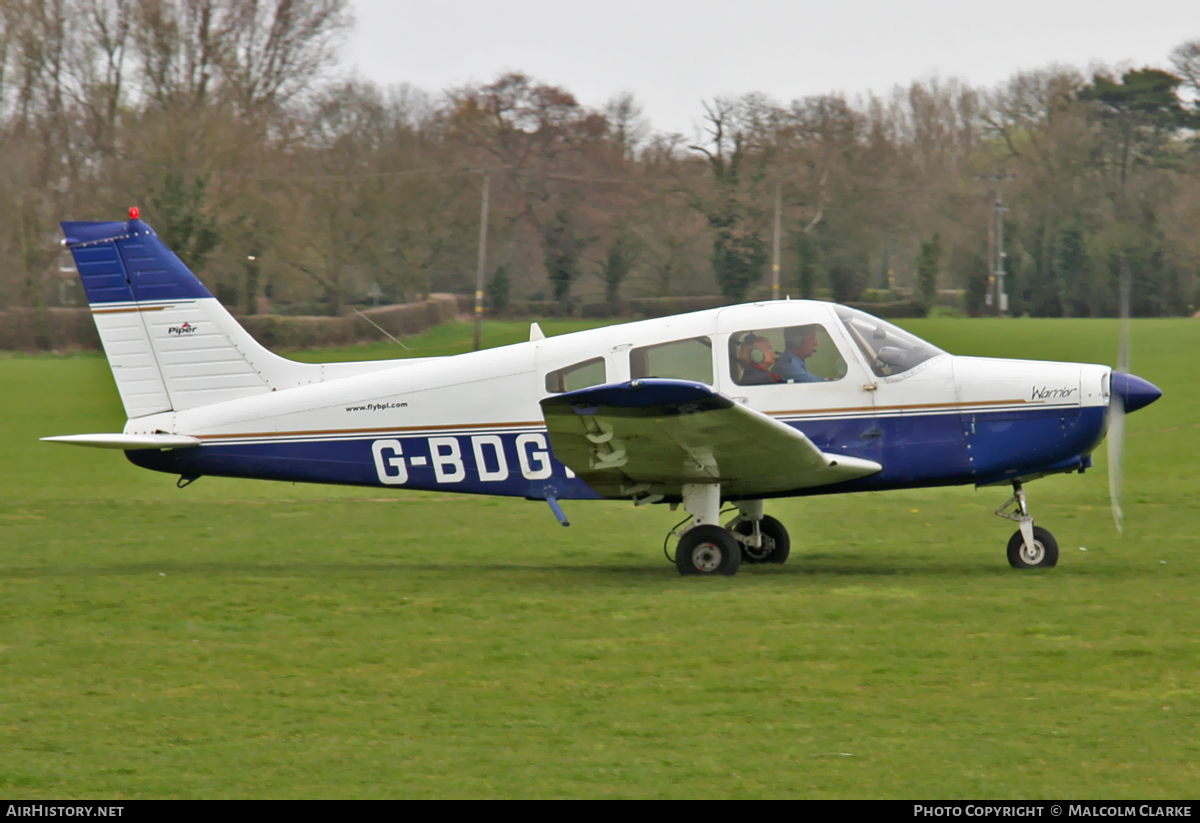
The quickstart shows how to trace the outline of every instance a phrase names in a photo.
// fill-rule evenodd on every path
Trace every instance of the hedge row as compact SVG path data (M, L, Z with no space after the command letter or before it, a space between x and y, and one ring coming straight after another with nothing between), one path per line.
M101 344L89 308L14 308L0 312L0 350L100 350ZM255 339L268 348L304 348L353 344L362 340L376 341L384 338L379 330L357 313L341 317L319 317L264 315L240 317L239 321ZM433 294L424 302L367 309L361 313L393 336L416 334L436 325L452 321L459 315L459 296L448 294Z
M89 310L70 308L13 308L0 312L0 350L62 350L73 349L100 350L100 340Z
M885 303L851 302L844 305L861 310L880 318L917 318L927 316L927 309L924 304L919 301L897 301Z
M239 318L240 322L260 343L269 348L312 348L339 345L350 345L363 340L376 341L383 338L379 328L396 337L417 334L437 325L454 321L459 314L460 296L449 294L433 294L423 302L378 307L340 317L319 317L260 315Z
M422 302L373 308L341 317L264 315L246 316L238 319L256 340L269 348L309 348L353 344L362 340L375 341L384 338L376 325L395 337L415 334L473 312L473 295L434 294ZM88 308L15 308L0 312L0 350L100 350L100 342ZM660 317L729 305L729 300L720 296L636 298L619 303L615 311L607 302L577 306L579 315L586 318L628 317ZM917 301L899 301L887 303L863 302L847 304L883 318L923 317L926 309ZM567 317L564 305L553 301L514 301L501 316L512 317Z
M850 302L846 305L877 317L903 318L908 317L925 317L929 312L923 303L918 300L897 300L893 302Z
M634 317L660 317L729 305L731 301L727 298L717 295L639 298L620 301L615 307L605 302L568 306L557 301L512 301L500 312L491 312L492 316L519 318L560 318L574 315L585 318Z
M574 307L575 313L584 318L636 317L655 318L731 305L734 301L719 295L678 297L639 298L622 301L615 307L607 303L592 303ZM853 302L845 304L863 310L880 317L905 318L926 316L925 308L919 300ZM513 301L501 315L511 317L568 317L568 311L563 304L551 301ZM936 305L960 306L957 292L941 292ZM880 295L887 294L881 290L877 290Z

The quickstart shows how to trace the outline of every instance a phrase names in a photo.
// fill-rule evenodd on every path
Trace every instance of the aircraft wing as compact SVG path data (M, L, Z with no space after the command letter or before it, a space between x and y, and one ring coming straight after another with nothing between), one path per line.
M706 385L682 380L647 378L624 383L598 386L548 397L540 402L555 456L603 496L680 495L683 483L720 482L723 495L745 497L838 483L880 471L883 466L873 461L821 452L802 432L737 402Z

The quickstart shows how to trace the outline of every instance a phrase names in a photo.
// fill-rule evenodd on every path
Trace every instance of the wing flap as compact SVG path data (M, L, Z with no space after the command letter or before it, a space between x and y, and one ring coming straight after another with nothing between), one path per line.
M738 403L703 384L679 380L646 379L579 390L546 398L541 405L555 456L605 497L622 497L637 493L678 495L683 483L720 482L723 494L731 496L766 494L837 483L881 471L881 465L872 461L821 452L802 432Z

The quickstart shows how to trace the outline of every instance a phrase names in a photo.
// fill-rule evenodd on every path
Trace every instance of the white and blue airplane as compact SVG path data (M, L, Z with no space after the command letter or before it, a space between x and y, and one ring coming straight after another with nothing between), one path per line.
M735 574L741 563L783 563L791 550L788 531L764 511L764 500L786 497L963 484L1011 484L1015 493L996 513L1020 524L1007 545L1007 559L1016 569L1056 565L1057 541L1030 516L1022 483L1050 474L1084 471L1109 428L1118 468L1124 412L1143 408L1162 394L1144 379L1101 365L955 356L865 312L827 302L796 300L760 302L617 325L548 338L532 323L529 342L454 356L315 365L287 361L258 344L132 209L128 222L63 222L64 245L72 251L128 420L123 432L43 438L55 442L121 450L137 466L178 475L181 487L204 475L512 496L545 501L565 526L562 500L617 499L682 506L690 517L677 527L676 566L682 575ZM724 504L737 513L722 525Z

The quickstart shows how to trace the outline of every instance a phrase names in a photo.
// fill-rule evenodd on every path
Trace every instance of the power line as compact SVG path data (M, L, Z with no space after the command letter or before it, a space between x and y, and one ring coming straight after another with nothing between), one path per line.
M294 181L299 182L345 181L361 179L425 177L431 178L495 172L510 169L511 166L451 168L437 167L391 172L356 173L351 174L301 175L261 176L257 175L238 175L217 172L226 176L234 176L248 180L282 182Z
M238 173L224 170L212 170L211 175L246 180L273 182L301 182L346 181L364 179L397 178L433 178L477 174L489 174L509 171L519 176L561 180L584 183L637 185L642 181L624 178L588 177L548 171L540 171L533 169L522 169L506 164L480 167L447 167L439 166L397 171L370 172L335 174L294 174L266 175ZM166 168L170 164L148 161L142 158L120 157L121 162Z

